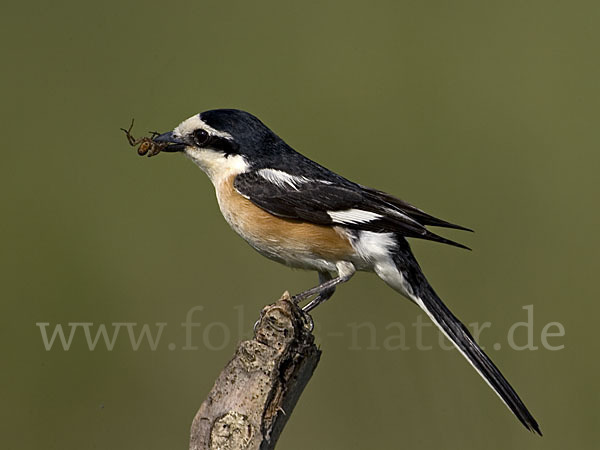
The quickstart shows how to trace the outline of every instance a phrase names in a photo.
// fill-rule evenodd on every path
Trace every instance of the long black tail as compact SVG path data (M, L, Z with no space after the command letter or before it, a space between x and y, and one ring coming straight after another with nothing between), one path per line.
M428 315L432 320L465 357L525 427L529 430L542 435L538 424L517 394L496 366L477 344L465 326L452 313L444 304L429 284L422 272L406 241L401 239L400 249L394 257L394 262L397 268L403 275L403 282L406 292Z

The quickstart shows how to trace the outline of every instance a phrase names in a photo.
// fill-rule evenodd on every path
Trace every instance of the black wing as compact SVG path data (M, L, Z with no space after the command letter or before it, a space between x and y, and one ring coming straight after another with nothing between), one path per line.
M406 237L414 237L448 244L463 248L468 248L463 245L437 235L426 229L425 225L442 226L461 229L465 228L437 219L402 201L382 192L352 183L342 178L330 180L293 176L278 170L263 169L239 174L234 181L234 188L242 195L258 206L274 215L288 219L305 221L322 225L338 225L353 229L380 232L394 232Z
M371 195L378 198L382 201L394 206L407 215L425 226L432 226L456 229L466 231L472 232L473 230L435 217L428 214L416 207L404 201L384 192L363 186L360 187Z

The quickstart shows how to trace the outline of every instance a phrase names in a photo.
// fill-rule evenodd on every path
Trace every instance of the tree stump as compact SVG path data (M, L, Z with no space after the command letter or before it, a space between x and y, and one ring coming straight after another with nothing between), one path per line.
M232 359L220 374L208 396L197 413L191 427L190 450L208 449L213 450L264 450L273 449L299 398L318 364L321 352L314 344L314 337L311 332L311 319L290 300L290 296L286 291L281 299L263 309L252 340L240 342Z

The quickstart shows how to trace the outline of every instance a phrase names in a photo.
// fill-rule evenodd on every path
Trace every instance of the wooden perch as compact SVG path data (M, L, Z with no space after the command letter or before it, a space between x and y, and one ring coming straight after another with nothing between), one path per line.
M254 339L240 343L232 359L220 374L208 396L201 406L191 426L190 450L210 449L215 450L266 450L273 449L300 396L318 364L321 353L314 343L310 328L310 319L291 300L287 291L278 302L263 308Z

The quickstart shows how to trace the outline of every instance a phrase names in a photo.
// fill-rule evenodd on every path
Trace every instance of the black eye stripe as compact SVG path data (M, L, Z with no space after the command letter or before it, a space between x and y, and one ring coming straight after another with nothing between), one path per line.
M237 153L238 148L239 150L239 145L232 140L227 138L218 136L210 135L206 130L202 129L197 129L192 133L195 144L200 147L209 147L218 150L222 151L227 154Z
M238 144L231 140L223 137L216 136L212 136L210 140L210 147L211 147L217 150L220 150L227 154L237 153L239 146Z

